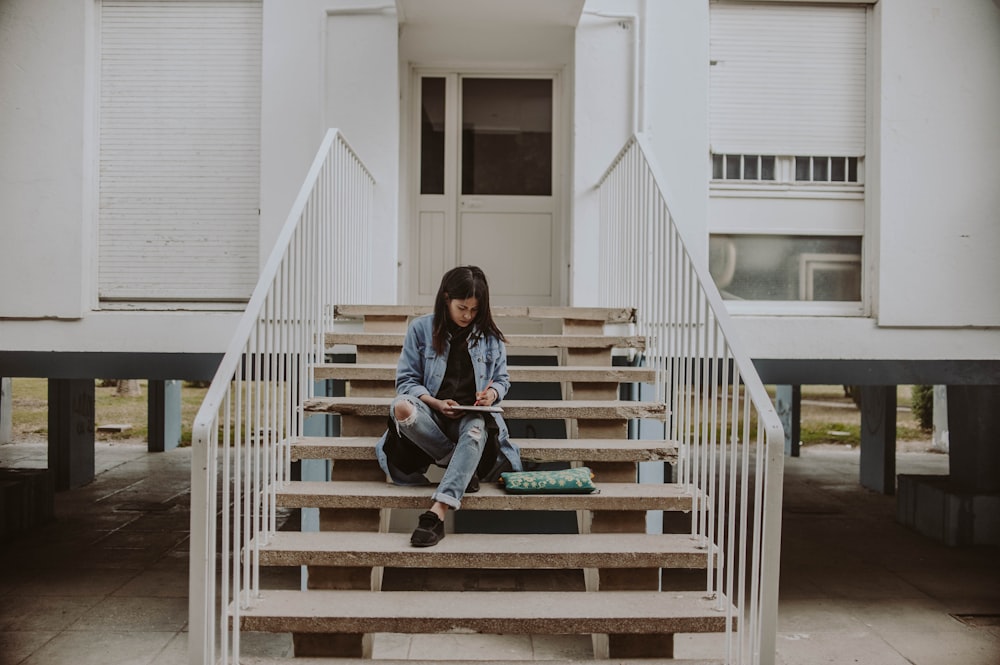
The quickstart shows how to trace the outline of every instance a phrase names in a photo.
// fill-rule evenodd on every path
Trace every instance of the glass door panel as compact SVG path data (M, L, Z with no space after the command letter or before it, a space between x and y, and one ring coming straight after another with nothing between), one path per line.
M420 193L424 195L445 194L445 123L446 81L444 77L425 77L421 79L420 158Z
M549 196L552 192L552 132L553 102L552 79L463 78L462 83L462 145L461 178L463 195Z

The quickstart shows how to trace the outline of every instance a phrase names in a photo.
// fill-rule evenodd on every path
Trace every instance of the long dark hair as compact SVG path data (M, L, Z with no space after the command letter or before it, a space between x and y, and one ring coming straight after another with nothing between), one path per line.
M478 266L459 266L450 270L443 275L434 305L433 334L433 345L436 352L442 355L448 335L447 324L450 319L447 302L451 299L463 300L474 297L478 300L478 311L473 323L480 334L490 334L503 341L507 340L493 319L489 299L489 289L487 279L483 271Z

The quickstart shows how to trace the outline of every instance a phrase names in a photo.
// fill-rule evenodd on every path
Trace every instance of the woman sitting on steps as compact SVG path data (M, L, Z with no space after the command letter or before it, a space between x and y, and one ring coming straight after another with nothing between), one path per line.
M489 303L489 289L485 274L476 266L464 266L452 269L443 276L434 304L434 313L415 318L408 327L396 374L396 397L390 407L390 426L376 446L378 461L392 483L404 485L430 484L424 474L431 463L446 468L433 496L431 508L419 516L418 525L411 537L411 546L424 547L436 545L444 536L444 519L448 508L459 510L464 494L479 490L479 480L495 480L503 470L522 470L518 449L510 442L507 427L500 412L461 410L460 405L491 407L502 400L510 388L504 336L493 319Z

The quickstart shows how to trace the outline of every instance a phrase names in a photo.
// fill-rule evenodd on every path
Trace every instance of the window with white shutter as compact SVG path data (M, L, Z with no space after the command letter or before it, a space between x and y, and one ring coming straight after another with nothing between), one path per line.
M758 305L734 304L730 309L763 312L760 302L812 301L809 313L862 314L863 291L864 169L867 107L867 4L754 3L718 0L710 5L710 194L709 216L711 269L722 294L734 301L752 301ZM783 303L775 311L789 311Z
M710 40L710 132L712 153L862 156L865 149L866 85L866 6L733 3L712 4Z
M261 0L105 0L100 4L98 276L99 297L104 307L119 302L239 302L249 298L257 278L259 259L259 187L261 20Z

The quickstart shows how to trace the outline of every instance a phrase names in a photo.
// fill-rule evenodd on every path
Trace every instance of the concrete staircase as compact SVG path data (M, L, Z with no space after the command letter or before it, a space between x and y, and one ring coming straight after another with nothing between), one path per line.
M703 592L709 549L686 533L646 534L646 510L690 513L695 500L692 489L674 484L637 484L637 463L645 461L675 462L678 448L670 441L628 440L630 419L667 419L664 403L620 400L620 384L654 382L653 370L613 364L614 354L643 350L644 340L609 328L625 328L635 319L633 310L496 307L493 312L504 332L521 325L556 331L509 333L507 346L513 387L503 405L507 422L554 420L564 424L567 438L514 438L527 465L581 464L592 468L600 493L567 495L509 495L492 483L463 498L462 524L450 519L448 536L434 548L410 548L408 540L418 514L429 506L430 489L388 485L374 459L374 446L385 425L394 389L395 369L408 319L428 309L416 307L338 307L337 318L360 330L327 334L328 350L354 349L357 362L315 366L315 377L347 381L347 396L310 398L303 406L308 413L339 414L341 437L305 437L293 442L293 458L333 460L331 482L290 482L276 493L280 508L319 508L320 532L280 532L258 546L262 566L308 566L308 591L266 591L238 616L243 630L293 633L297 663L326 662L350 663L369 657L372 633L593 634L596 659L641 663L673 658L673 634L725 631L726 603ZM517 511L524 533L490 533L490 514L479 511ZM562 399L518 399L518 388L537 383L559 384ZM699 571L696 583L661 592L661 571ZM573 533L544 533L551 514L576 516ZM558 365L517 364L541 359Z

